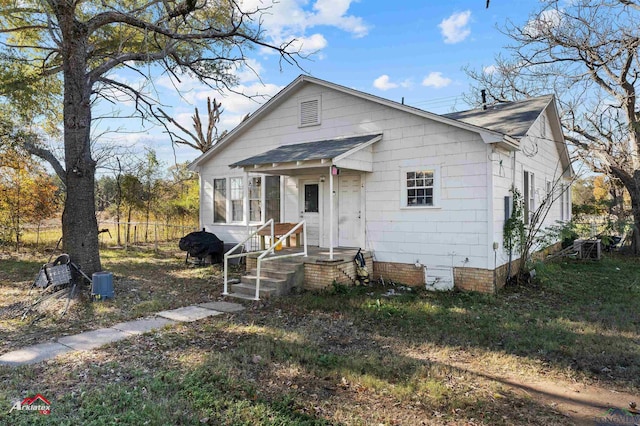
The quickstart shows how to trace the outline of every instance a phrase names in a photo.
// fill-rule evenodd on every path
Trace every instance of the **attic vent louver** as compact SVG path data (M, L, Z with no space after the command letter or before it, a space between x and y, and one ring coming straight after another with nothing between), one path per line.
M320 100L321 99L317 98L305 100L300 102L300 118L299 125L304 126L315 125L320 123Z

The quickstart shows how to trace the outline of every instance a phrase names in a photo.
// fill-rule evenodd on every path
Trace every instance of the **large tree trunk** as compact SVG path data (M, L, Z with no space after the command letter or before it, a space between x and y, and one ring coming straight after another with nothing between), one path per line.
M640 194L638 194L638 188L636 185L635 191L631 191L631 188L628 188L630 193L632 209L632 213L634 225L631 236L632 250L633 254L637 255L640 254Z
M64 250L70 255L72 261L80 266L88 275L101 270L98 241L98 230L95 212L95 200L94 187L96 162L91 158L90 141L91 109L90 103L91 85L87 76L87 34L86 27L75 20L72 2L57 1L56 13L64 36L63 53L67 60L63 61L64 67L64 134L66 177L66 198L62 221Z

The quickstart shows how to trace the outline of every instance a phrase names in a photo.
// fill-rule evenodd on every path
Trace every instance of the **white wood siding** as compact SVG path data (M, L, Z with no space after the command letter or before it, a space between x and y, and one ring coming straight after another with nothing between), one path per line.
M522 149L515 153L515 177L513 173L513 153L508 153L504 151L495 151L491 155L493 185L494 191L493 222L493 240L499 244L496 266L500 266L508 262L509 253L503 250L504 197L510 195L510 190L514 177L516 186L522 194L524 190L523 176L525 171L533 172L535 176L535 200L537 208L546 195L546 181L556 186L556 191L560 191L559 181L569 185L570 181L562 177L565 171L560 160L559 150L564 149L561 141L554 142L551 128L549 124L551 119L545 111L543 119L538 119L531 128L527 136L520 141ZM543 227L556 224L556 222L561 220L561 210L560 199L555 199L544 222ZM493 258L489 267L493 268ZM514 254L513 258L517 260L518 256Z
M212 225L212 200L209 194L214 177L245 176L241 170L230 170L227 165L282 145L358 135L383 133L382 140L371 146L372 173L362 173L366 249L373 250L376 261L411 263L419 262L427 266L494 268L493 241L500 243L498 265L506 261L502 250L503 198L508 192L512 177L511 156L506 152L492 153L492 148L484 143L478 134L436 122L324 87L308 84L284 100L202 166L200 171L203 184L201 211L202 225L215 232L229 228L224 235L233 236L230 225ZM401 171L412 168L423 170L430 167L440 170L440 204L431 208L401 208ZM536 173L537 188L543 189L545 177L559 176L557 148L551 143L538 141L536 154L529 158L518 152L517 157L516 183L520 189L523 167ZM284 203L283 221L295 222L299 220L298 175L284 179L282 199ZM321 125L298 127L298 100L321 96ZM322 204L325 223L320 244L328 245L329 175L327 170L315 170L310 177L325 176ZM351 160L368 161L368 148ZM560 214L559 203L556 211L547 221L554 222ZM489 190L492 179L495 186ZM337 243L337 225L334 239ZM336 192L340 188L336 179Z

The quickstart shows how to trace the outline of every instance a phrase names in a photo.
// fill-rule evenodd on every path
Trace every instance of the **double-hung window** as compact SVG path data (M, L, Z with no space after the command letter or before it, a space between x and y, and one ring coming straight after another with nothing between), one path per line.
M566 184L562 184L561 187L562 192L560 197L561 215L561 221L569 221L571 216L570 212L571 194L570 190L570 186Z
M249 180L249 214L251 222L258 222L261 220L262 198L262 177L250 177Z
M213 187L214 195L213 193L214 211L214 223L226 223L227 195L226 178L219 178L213 180Z
M280 176L250 176L246 183L244 177L213 178L213 223L244 223L247 219L251 222L260 222L273 218L275 223L279 223L281 218ZM245 208L248 204L249 210L249 216L245 217ZM245 195L245 184L248 186Z
M231 222L242 222L244 215L244 194L243 177L236 177L234 178L230 178L230 189L231 211Z
M281 218L280 211L280 176L265 176L265 221L273 219L275 223L279 223Z
M523 187L524 209L524 218L525 224L530 224L531 220L536 208L535 203L535 174L532 172L524 171L523 178Z

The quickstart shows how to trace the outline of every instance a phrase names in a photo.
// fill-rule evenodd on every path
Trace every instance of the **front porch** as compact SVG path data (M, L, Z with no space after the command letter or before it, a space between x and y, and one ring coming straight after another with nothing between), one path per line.
M287 254L303 253L304 249L297 247L286 247L272 255L265 256L262 261L261 272L260 297L266 297L282 295L298 290L309 290L320 291L328 289L335 283L345 285L355 285L357 281L355 264L353 260L358 250L353 248L345 248L337 247L333 249L333 260L330 260L330 249L316 246L307 246L307 256L289 257L264 261L272 257ZM253 299L255 294L257 259L261 252L256 252L246 255L246 271L240 282L231 286L232 293L230 295L236 297ZM372 257L370 252L363 252L368 270L372 272Z

